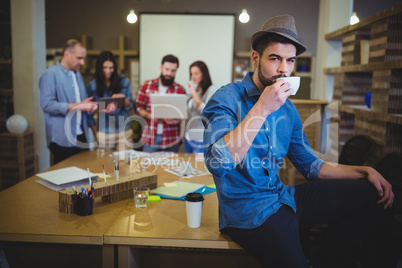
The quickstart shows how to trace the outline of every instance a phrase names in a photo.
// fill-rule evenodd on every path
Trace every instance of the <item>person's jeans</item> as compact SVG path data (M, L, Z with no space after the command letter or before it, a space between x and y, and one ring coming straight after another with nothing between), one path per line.
M80 148L75 146L73 147L64 147L52 142L49 146L49 150L51 151L53 158L53 165L58 163L82 151L89 150L85 148ZM85 134L84 134L77 136L77 140L81 142L86 143L87 141Z

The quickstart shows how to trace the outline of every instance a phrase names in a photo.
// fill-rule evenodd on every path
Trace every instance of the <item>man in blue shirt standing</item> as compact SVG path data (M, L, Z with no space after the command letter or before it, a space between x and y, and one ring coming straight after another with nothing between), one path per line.
M295 107L288 98L293 90L287 82L277 81L278 78L290 76L297 56L306 51L305 47L299 42L293 17L289 15L282 15L269 19L251 39L252 47L252 62L256 70L247 74L242 81L226 85L217 91L207 104L202 114L205 119L204 150L206 164L215 181L219 203L219 228L250 253L265 267L310 267L308 261L304 254L299 238L299 231L317 225L334 221L340 221L331 238L334 248L319 255L319 260L342 266L348 252L361 235L373 226L385 213L385 209L392 205L394 195L390 185L380 174L370 167L347 166L325 162L317 158L304 135L300 117ZM309 182L295 187L284 185L277 174L286 155Z
M42 75L39 81L40 95L40 103L45 116L46 132L47 144L53 156L53 165L87 148L87 124L85 112L93 112L97 107L97 103L91 101L92 97L88 99L82 76L79 72L80 67L84 65L84 60L86 56L86 49L76 40L72 39L67 41L64 47L62 60L55 65L47 69Z

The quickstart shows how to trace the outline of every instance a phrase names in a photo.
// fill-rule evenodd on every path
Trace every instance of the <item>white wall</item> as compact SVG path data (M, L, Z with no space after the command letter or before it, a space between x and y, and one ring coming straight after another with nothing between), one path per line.
M44 116L39 103L39 87L38 82L39 78L46 67L45 40L45 5L44 0L12 0L11 6L12 46L13 84L14 108L15 114L21 114L28 120L28 129L34 132L34 145L38 160L38 171L42 171L50 166L50 155L46 144L46 140Z
M162 14L140 14L140 85L146 80L157 78L160 74L160 68L162 57L168 54L173 54L179 58L179 67L175 81L187 88L187 82L189 79L189 67L195 60L202 60L207 64L213 84L219 87L232 81L232 77L234 46L234 27L235 17L231 15Z

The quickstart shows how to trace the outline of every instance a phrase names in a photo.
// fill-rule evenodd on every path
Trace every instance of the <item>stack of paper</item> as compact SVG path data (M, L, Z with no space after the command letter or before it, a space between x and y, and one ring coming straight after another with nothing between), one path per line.
M47 172L36 174L40 178L44 179L35 181L53 190L58 191L65 189L71 188L74 186L89 185L88 171L74 166L72 167L64 168ZM98 175L90 172L91 180L98 181L99 179Z

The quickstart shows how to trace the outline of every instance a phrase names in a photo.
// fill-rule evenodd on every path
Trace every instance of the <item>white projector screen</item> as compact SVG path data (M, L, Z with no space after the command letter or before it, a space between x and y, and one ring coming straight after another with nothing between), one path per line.
M160 72L161 61L164 55L173 54L179 58L179 67L175 77L175 81L183 86L188 92L187 83L189 80L189 67L195 60L202 60L207 64L213 84L219 87L228 83L232 82L235 15L209 15L187 14L140 14L140 87L147 80L156 78L160 76Z

